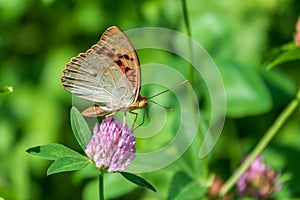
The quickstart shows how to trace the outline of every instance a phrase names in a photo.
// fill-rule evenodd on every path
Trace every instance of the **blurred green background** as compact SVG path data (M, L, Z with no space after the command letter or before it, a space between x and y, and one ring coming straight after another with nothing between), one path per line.
M92 44L96 43L105 29L113 24L125 30L141 27L154 26L168 28L186 33L183 17L181 1L177 0L106 1L100 0L0 0L0 83L13 86L14 93L0 97L0 197L13 200L50 199L96 199L97 192L95 186L96 174L87 169L83 172L57 174L46 177L46 170L50 162L29 155L25 151L28 147L49 143L60 143L80 151L79 147L70 129L69 112L72 102L71 94L63 90L60 81L65 64L74 56L87 50ZM187 4L193 38L202 44L217 64L224 80L227 96L227 116L225 126L219 141L209 156L209 166L212 173L217 173L224 179L228 178L244 157L252 149L285 106L290 102L299 86L299 62L286 63L270 71L265 71L265 64L274 52L273 49L287 43L292 42L296 22L300 13L300 2L296 0L254 0L250 1L228 0L222 1L188 0ZM300 154L299 125L300 113L298 109L276 136L264 153L266 162L276 170L291 176L278 197L300 197L300 163L298 159ZM172 175L181 168L175 163L165 169L142 175L157 188L158 192L154 193L138 188L114 175L107 179L107 197L114 199L166 199ZM172 67L179 60L173 55L162 55L158 52L139 52L141 62L163 62ZM201 110L209 110L208 95L200 90L201 79L196 78L195 89L198 92ZM166 94L165 100L171 102L172 98ZM188 78L188 68L182 72ZM147 93L148 87L141 92ZM249 96L243 95L246 90ZM172 132L172 128L164 132Z

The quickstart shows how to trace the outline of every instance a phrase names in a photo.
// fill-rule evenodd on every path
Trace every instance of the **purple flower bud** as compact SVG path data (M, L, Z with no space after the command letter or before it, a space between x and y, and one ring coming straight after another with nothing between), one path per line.
M129 165L130 161L134 158L135 154L135 138L132 130L129 130L127 125L123 126L120 120L113 121L112 117L108 117L103 120L100 126L96 123L93 130L93 135L90 141L87 146L85 151L88 156L93 162L97 168L102 170L105 172L115 172L122 171Z
M238 195L243 196L248 196L258 198L267 198L271 197L272 194L278 191L282 188L282 184L276 184L276 182L279 176L279 174L277 174L271 169L263 163L262 156L258 156L252 163L247 170L240 178L237 182Z

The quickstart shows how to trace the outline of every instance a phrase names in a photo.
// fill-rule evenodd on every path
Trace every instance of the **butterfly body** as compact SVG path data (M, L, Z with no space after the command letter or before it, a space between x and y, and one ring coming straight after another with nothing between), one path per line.
M86 53L82 53L75 57L67 64L62 76L61 81L64 89L74 94L79 97L96 103L95 105L88 108L82 112L83 115L89 117L102 116L111 113L122 111L126 112L145 107L148 103L147 98L140 95L140 89L141 79L139 59L133 46L125 34L120 29L115 26L112 26L105 31L97 44L93 45Z
M132 112L133 110L140 109L141 109L147 106L148 104L148 99L145 97L139 95L136 101L132 103L132 104L125 108L123 108L119 110L110 111L110 110L107 111L102 109L99 105L95 104L95 105L88 108L83 111L82 110L82 115L88 117L94 117L103 116L107 114L118 112L122 112L120 111L127 112L127 111Z

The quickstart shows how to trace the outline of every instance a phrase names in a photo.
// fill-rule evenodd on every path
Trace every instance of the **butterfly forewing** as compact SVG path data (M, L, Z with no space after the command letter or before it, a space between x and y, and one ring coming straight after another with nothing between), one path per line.
M101 107L94 107L98 109L89 109L90 116L95 116L104 114L111 112L122 110L126 111L130 105L136 101L139 95L140 81L140 71L138 58L132 45L124 33L123 33L115 26L106 30L102 36L99 42L85 53L81 53L76 57L72 58L70 62L66 65L62 79L62 83L65 89L77 95L77 96L97 103Z
M93 51L101 55L106 55L112 59L119 67L128 80L130 81L133 87L133 93L136 94L135 98L136 100L139 93L141 80L140 79L141 76L140 71L139 60L135 50L133 46L125 34L118 28L118 27L114 26L107 29L103 34L100 39L101 40L88 51L89 52Z

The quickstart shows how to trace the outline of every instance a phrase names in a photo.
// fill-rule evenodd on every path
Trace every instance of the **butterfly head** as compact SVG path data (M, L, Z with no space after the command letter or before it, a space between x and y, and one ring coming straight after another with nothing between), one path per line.
M148 99L146 97L138 96L141 98L138 98L138 106L139 108L143 108L147 106L148 104Z
M148 99L145 97L139 95L135 102L131 104L130 108L129 106L130 110L140 109L146 107L148 104Z

